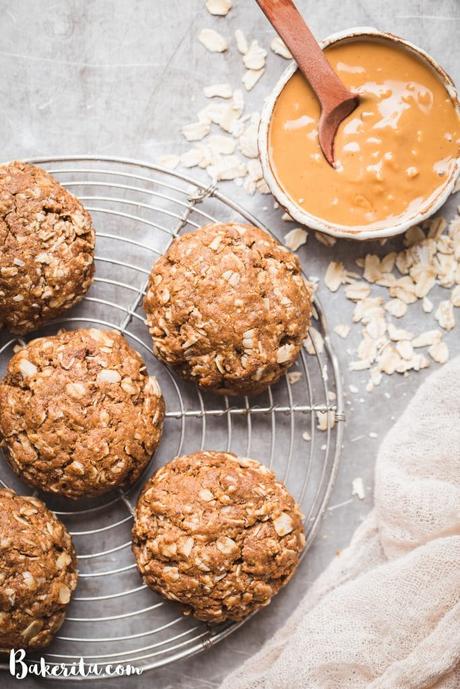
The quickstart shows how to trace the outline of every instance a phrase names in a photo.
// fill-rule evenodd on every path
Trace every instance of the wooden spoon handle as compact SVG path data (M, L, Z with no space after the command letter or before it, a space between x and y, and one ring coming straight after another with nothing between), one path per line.
M320 100L323 111L332 111L337 104L347 99L356 97L343 84L327 60L321 48L297 9L292 0L256 0L256 1L286 45L292 54L301 71L308 80Z

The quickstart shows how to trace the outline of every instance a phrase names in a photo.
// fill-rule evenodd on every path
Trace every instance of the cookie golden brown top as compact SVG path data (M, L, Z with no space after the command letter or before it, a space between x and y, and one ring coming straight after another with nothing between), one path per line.
M230 453L202 451L175 459L157 471L146 485L138 501L133 532L133 548L141 574L148 585L167 598L184 604L186 612L203 621L221 622L227 619L240 620L258 608L267 604L293 574L305 541L300 511L294 500L272 472L255 460L239 458Z
M76 556L70 537L64 526L46 507L41 501L33 497L22 497L7 489L0 489L0 651L6 652L14 648L39 649L48 645L64 620L66 609L77 583Z
M209 225L175 239L165 256L159 259L152 270L144 305L156 355L177 369L181 375L196 382L204 388L224 394L256 394L276 381L295 360L307 334L311 313L311 289L302 276L298 259L263 230L252 226L231 223Z
M53 319L82 299L90 286L94 272L93 257L95 234L90 216L79 201L44 170L26 163L15 162L0 166L0 324L15 333L25 333L36 329L45 322Z
M5 378L0 384L0 436L12 467L25 481L44 490L74 498L102 494L117 486L130 484L138 478L150 459L160 440L164 414L164 402L156 379L148 376L143 360L117 331L83 330L64 331L55 336L33 340L10 360Z

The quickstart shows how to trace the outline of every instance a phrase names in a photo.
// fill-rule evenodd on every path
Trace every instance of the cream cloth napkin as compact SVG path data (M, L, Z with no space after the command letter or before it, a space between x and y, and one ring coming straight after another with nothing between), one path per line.
M307 593L290 619L260 651L223 682L221 689L435 689L460 689L460 357L429 377L383 442L377 459L375 482L375 507L355 533L349 547L336 557Z

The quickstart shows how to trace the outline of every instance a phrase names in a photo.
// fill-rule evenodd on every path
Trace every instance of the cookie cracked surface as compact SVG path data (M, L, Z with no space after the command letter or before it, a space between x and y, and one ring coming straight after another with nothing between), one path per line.
M63 623L67 607L77 584L76 557L70 536L64 526L46 507L38 498L19 496L9 489L0 489L0 653L16 648L35 650L47 646Z
M257 394L279 379L297 357L309 327L312 305L312 289L302 276L298 258L262 230L253 226L230 223L209 225L175 239L165 255L153 266L144 303L148 326L153 338L155 355L178 371L180 375L197 383L203 388L222 394Z
M75 498L102 494L116 487L133 483L140 475L148 463L160 440L164 415L164 402L156 378L148 376L143 359L118 332L92 329L59 332L56 336L34 339L10 359L5 378L0 383L0 438L11 466L27 482L43 490Z
M145 486L138 501L133 532L133 549L139 569L147 585L168 599L180 602L185 606L185 613L207 622L221 622L228 619L241 620L255 610L266 605L292 575L296 568L305 540L300 511L293 497L268 469L255 460L241 458L229 453L203 451L175 459L157 471Z
M0 328L5 327L14 333L22 334L35 330L46 322L55 318L81 300L91 285L94 271L94 256L95 234L91 218L78 199L69 192L44 170L26 163L14 162L0 166Z

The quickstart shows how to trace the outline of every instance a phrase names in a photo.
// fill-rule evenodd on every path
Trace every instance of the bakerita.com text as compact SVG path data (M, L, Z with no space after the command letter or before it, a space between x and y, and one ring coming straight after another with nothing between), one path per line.
M30 676L35 676L44 678L57 677L67 677L74 676L91 678L101 676L107 677L141 675L143 671L143 667L136 667L128 664L124 665L110 664L85 663L82 657L74 663L47 663L43 657L38 660L25 661L26 653L24 649L11 650L9 657L9 669L10 675L20 680Z

